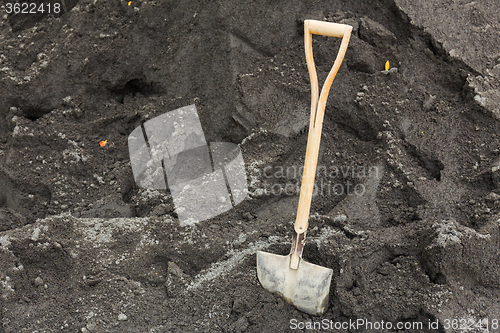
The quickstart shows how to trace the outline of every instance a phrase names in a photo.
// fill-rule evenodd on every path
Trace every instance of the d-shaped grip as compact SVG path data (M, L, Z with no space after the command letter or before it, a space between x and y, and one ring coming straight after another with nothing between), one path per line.
M347 30L349 30L349 35L352 30L352 27L348 25L335 23L318 21L314 20L305 20L304 25L306 30L308 29L310 33L320 35L342 38L345 36Z

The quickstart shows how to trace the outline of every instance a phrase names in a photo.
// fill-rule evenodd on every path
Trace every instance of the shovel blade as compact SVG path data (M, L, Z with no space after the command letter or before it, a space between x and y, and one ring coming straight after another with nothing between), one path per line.
M278 294L291 304L301 311L313 315L322 315L327 309L330 285L334 270L306 262L301 258L298 269L295 270L290 268L291 255L283 256L257 251L257 275L261 284L265 289Z

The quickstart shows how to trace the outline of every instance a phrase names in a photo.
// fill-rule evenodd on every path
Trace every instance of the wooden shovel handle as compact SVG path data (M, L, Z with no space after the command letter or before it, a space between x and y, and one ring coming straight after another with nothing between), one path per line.
M352 27L348 25L317 21L313 20L304 20L304 29L305 53L311 84L311 112L307 146L300 194L297 215L294 228L297 234L304 233L307 229L313 191L320 144L322 127L326 103L331 85L337 73L344 58L350 38ZM314 62L312 47L312 34L324 35L342 38L341 45L332 68L329 73L321 90L321 94L318 99L318 82L316 70Z

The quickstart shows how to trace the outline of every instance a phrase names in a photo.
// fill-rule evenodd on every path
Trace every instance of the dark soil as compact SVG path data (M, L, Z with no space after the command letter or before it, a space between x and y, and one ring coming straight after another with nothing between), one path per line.
M248 1L150 1L82 0L65 3L66 11L53 15L5 15L0 25L0 332L273 332L308 331L306 324L354 321L424 323L421 329L380 328L376 332L462 332L450 324L453 319L469 324L488 319L491 326L500 319L500 228L500 122L475 100L467 80L478 71L453 56L428 32L412 24L410 18L392 1L280 1L255 3ZM172 110L196 103L207 142L238 143L244 158L250 192L247 199L230 211L190 227L180 227L170 191L139 189L133 178L127 143L128 135L141 123ZM317 179L318 191L313 200L304 260L335 270L328 309L322 318L304 314L261 287L256 276L255 250L288 254L298 198L297 191L283 191L299 184L306 146L310 99L309 77L304 57L303 20L309 18L348 24L354 27L346 57L332 86L325 115ZM329 72L341 41L337 38L314 36L313 46L320 85ZM366 327L321 329L336 332L370 332ZM387 60L392 70L383 72Z

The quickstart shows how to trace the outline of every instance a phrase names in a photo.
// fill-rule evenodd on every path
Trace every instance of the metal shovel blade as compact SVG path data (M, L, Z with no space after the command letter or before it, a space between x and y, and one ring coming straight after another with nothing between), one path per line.
M257 275L260 282L264 288L281 296L288 302L293 305L298 309L306 313L317 316L323 314L327 308L330 285L334 270L306 262L301 258L298 269L294 269L290 268L290 255L284 256L257 251Z

